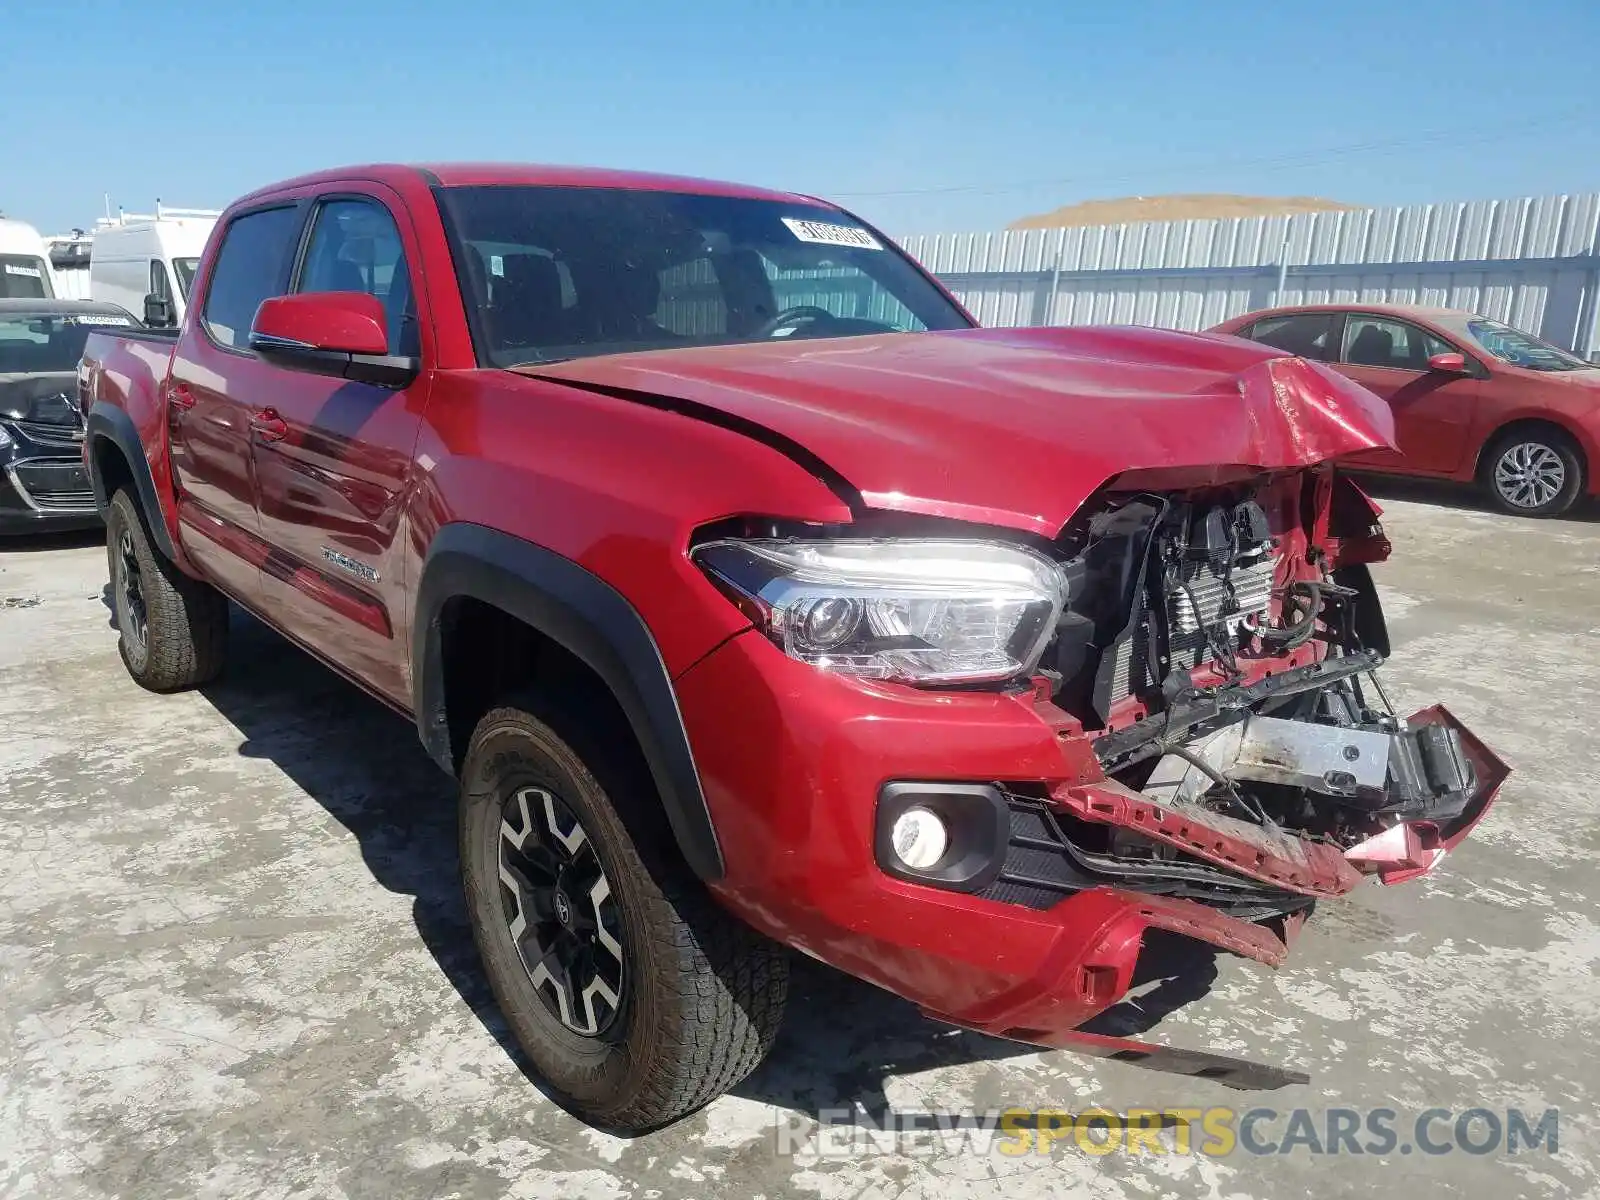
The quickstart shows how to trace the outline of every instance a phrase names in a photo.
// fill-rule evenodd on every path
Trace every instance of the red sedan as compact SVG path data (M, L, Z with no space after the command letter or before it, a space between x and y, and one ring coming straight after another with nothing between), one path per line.
M1334 305L1281 308L1250 313L1217 325L1213 331L1240 336L1331 365L1388 402L1394 414L1399 452L1373 451L1354 456L1352 461L1374 471L1478 483L1499 507L1516 515L1551 516L1566 512L1580 497L1600 490L1600 368L1527 333L1468 311L1391 305Z

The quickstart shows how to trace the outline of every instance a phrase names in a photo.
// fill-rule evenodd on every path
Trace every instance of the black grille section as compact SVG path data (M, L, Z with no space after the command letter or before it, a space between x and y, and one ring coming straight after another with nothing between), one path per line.
M1011 830L1002 872L993 883L976 894L984 898L1044 910L1077 892L1102 885L1196 900L1245 920L1257 920L1309 907L1313 898L1255 883L1184 854L1170 858L1117 856L1104 848L1108 827L1081 822L1036 798L1007 793Z
M13 464L10 469L13 481L30 503L43 510L94 508L94 497L86 470L79 459L34 459Z
M84 431L81 425L64 425L39 421L19 420L14 423L17 430L28 439L40 445L72 449L80 446L84 438Z

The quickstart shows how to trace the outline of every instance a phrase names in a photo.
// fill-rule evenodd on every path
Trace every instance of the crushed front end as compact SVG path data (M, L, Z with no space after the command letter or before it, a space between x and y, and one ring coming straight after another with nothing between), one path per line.
M937 542L939 525L871 515L847 527L799 529L758 521L720 527L693 551L708 578L752 623L675 681L727 870L712 886L721 901L768 935L908 998L943 1020L1008 1038L1129 1059L1249 1087L1281 1085L1300 1076L1209 1054L1173 1051L1081 1030L1132 988L1148 933L1156 929L1276 966L1317 900L1347 892L1370 874L1391 883L1425 872L1484 815L1507 769L1442 707L1398 716L1376 678L1389 641L1368 566L1389 553L1374 506L1330 465L1121 474L1051 543L997 550L995 541ZM1014 592L931 619L924 599L888 600L953 545L972 577L1003 558ZM1024 603L1044 575L1060 588L1054 606ZM952 673L1004 673L1009 679L949 683Z
M1045 907L1061 896L1100 884L1196 900L1230 916L1257 922L1308 910L1317 897L1343 894L1370 873L1391 884L1424 873L1482 817L1507 773L1505 766L1445 709L1435 705L1403 719L1393 710L1376 672L1389 652L1387 630L1368 566L1389 553L1374 508L1352 483L1324 468L1249 485L1113 495L1079 527L1077 553L1067 562L1072 594L1044 663L1053 701L1091 740L1102 778L1007 794L1013 828L1007 857L988 894Z

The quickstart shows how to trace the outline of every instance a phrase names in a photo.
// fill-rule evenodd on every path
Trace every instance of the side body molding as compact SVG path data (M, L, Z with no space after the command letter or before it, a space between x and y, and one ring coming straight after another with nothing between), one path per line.
M86 418L86 440L89 447L88 465L97 507L103 517L110 500L101 468L102 442L109 442L119 450L128 464L149 531L160 549L170 560L177 558L148 462L136 427L126 411L103 401L95 401Z
M412 658L416 719L423 744L437 763L453 775L455 770L446 705L441 619L446 605L453 597L471 597L501 609L567 649L597 673L613 693L630 724L655 781L676 839L690 867L704 880L721 878L724 865L669 673L644 619L618 591L574 561L502 532L467 522L442 526L431 543L422 572L413 619Z

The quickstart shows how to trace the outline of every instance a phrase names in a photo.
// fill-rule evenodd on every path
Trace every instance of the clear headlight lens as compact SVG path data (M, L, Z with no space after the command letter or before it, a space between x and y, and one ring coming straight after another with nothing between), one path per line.
M695 561L738 598L770 638L794 658L843 674L919 684L953 684L1004 680L1032 671L1052 633L1066 598L1066 578L1053 561L1025 547L977 540L893 539L790 540L754 539L713 541L695 550Z
M13 440L3 423L0 423L0 448L6 448L13 444Z

